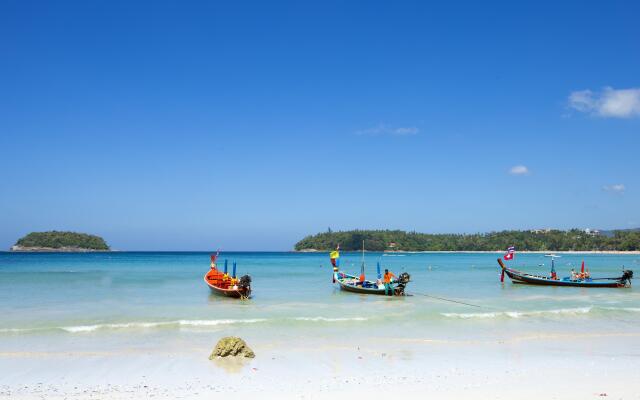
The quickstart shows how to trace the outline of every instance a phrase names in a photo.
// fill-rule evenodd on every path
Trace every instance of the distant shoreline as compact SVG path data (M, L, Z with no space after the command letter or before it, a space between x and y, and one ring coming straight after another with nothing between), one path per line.
M516 251L516 253L523 254L523 253L536 254L610 254L633 255L640 254L640 251L636 250L629 251L611 250L601 250L579 251L565 250L563 251ZM403 254L422 254L426 253L459 254L468 253L491 254L505 254L504 250L483 251L477 250L445 251L369 251L365 250L365 253ZM292 251L296 253L327 253L332 250L327 250L305 249L306 250ZM360 250L350 250L341 252L345 253L358 253L363 252Z
M44 252L67 253L104 252L112 252L112 250L105 250L91 249L75 247L63 247L59 248L41 247L24 247L15 245L10 248L9 252L20 253L35 253Z
M0 253L213 253L209 250L104 250L76 249L36 248L38 249L0 250ZM397 254L504 254L504 251L475 251L471 250L459 251L369 251L365 250L365 253L380 253L392 255ZM517 251L516 254L581 254L640 255L640 251L626 251L608 250L606 251ZM308 253L312 254L329 253L331 250L305 250L301 251L291 250L231 250L220 253L282 253L303 254ZM341 253L361 253L361 250L350 250L348 251L341 251Z

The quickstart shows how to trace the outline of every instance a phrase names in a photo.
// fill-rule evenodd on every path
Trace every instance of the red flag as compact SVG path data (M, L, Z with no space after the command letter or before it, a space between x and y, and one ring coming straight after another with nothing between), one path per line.
M581 267L581 273L585 274L584 273L585 269L585 264L583 259Z
M211 261L211 267L213 268L215 266L217 258L219 255L219 250L215 253L217 254L212 254L210 255Z
M504 256L504 260L512 260L514 256L515 252L515 247L513 246L509 246L507 252Z

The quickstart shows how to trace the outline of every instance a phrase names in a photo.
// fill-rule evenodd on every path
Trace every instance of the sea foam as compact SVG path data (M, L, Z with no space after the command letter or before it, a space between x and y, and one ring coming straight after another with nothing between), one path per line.
M24 333L40 331L54 330L63 331L69 333L88 333L103 330L152 329L163 328L179 328L181 327L202 328L226 325L243 324L268 323L279 323L283 321L316 322L324 322L331 323L336 322L367 321L369 318L361 317L336 317L336 318L320 316L312 317L294 317L266 319L265 318L243 319L222 319L200 320L180 320L149 322L142 321L136 322L113 323L49 327L27 328L8 328L0 329L0 333Z
M230 319L220 319L218 320L184 320L153 322L138 322L122 323L102 324L73 326L61 327L60 329L67 332L74 333L90 332L102 329L148 329L152 328L189 326L194 327L199 327L236 324L253 323L268 321L265 319L242 319L238 320Z
M504 311L480 313L441 313L444 317L465 319L472 318L496 318L500 317L513 318L534 317L539 316L568 315L574 315L587 314L592 311L592 307L580 307L578 308L572 308L528 311Z
M340 317L335 318L319 317L297 317L293 320L299 321L322 322L337 322L360 321L366 321L369 319L365 317L344 317L340 318Z

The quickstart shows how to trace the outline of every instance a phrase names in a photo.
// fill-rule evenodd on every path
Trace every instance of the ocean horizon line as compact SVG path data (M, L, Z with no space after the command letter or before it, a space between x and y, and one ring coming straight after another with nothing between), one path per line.
M116 250L90 250L76 251L62 250L58 251L54 250L35 250L0 250L0 254L4 253L11 254L82 254L127 253L215 253L219 250ZM392 251L387 250L383 251L378 251L364 250L365 253L400 254L497 254L501 254L505 252L504 250L435 250L413 251L396 250ZM517 253L526 254L614 254L629 255L640 254L640 250L559 250L555 251L551 250L518 250ZM219 252L220 254L231 253L272 253L276 254L283 253L308 254L329 253L331 250L225 250ZM342 253L362 253L362 250L341 250Z

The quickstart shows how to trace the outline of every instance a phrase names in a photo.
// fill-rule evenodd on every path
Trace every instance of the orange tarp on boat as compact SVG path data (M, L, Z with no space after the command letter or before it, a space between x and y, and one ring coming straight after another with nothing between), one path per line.
M208 282L214 286L224 289L227 289L230 285L230 279L223 279L224 275L223 273L216 269L211 269L206 276Z

